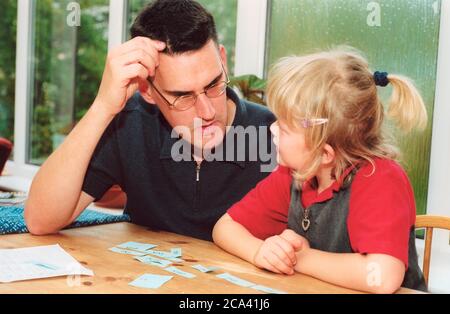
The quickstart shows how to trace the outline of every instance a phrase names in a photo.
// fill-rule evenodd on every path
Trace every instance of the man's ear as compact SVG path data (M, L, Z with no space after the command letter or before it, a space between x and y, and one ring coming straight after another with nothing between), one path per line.
M156 104L156 103L152 95L152 91L148 82L140 82L139 85L139 91L141 95L144 99L147 102L151 104Z
M323 148L322 160L322 164L325 165L330 165L334 162L336 154L335 155L335 151L329 144L325 144Z
M221 60L224 67L228 74L229 75L230 75L229 70L228 72L227 59L227 55L226 48L222 45L220 43L219 47L219 51Z

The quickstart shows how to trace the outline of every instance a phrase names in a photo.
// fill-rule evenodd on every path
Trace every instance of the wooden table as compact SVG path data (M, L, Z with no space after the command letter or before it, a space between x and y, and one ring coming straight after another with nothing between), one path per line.
M216 247L213 243L171 233L151 231L143 227L127 223L116 223L106 225L64 230L57 234L46 236L33 236L29 234L9 235L0 236L0 248L17 248L46 245L58 244L82 264L94 271L94 277L82 276L78 285L68 284L68 278L64 277L0 284L0 294L11 293L44 293L55 294L78 293L178 293L205 294L217 293L222 294L247 294L260 293L254 289L237 286L215 276L215 275L226 272L252 282L289 293L361 293L337 286L300 274L289 276L277 275L257 268L250 264ZM112 252L107 249L127 241L132 241L157 244L157 250L168 250L174 247L182 247L184 263L175 266L198 276L195 278L189 279L167 272L161 268L144 264L136 260L132 256ZM175 276L171 280L158 289L153 290L133 287L127 284L145 273ZM201 264L205 266L219 266L220 270L206 274L189 267L196 264ZM418 291L401 288L398 293L419 293Z

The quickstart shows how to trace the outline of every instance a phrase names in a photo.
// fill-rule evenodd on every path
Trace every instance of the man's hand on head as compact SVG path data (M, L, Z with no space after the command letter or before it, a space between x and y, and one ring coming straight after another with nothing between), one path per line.
M112 115L118 114L124 107L129 98L137 91L139 87L147 84L147 77L155 75L156 68L159 66L159 53L165 49L165 43L144 37L136 37L115 48L108 54L101 84L96 99L95 103L102 106L102 110Z

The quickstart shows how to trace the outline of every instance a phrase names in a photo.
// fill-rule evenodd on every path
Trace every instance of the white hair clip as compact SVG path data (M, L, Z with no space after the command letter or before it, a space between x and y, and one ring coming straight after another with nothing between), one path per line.
M309 128L316 125L321 125L326 123L330 120L323 118L314 118L312 119L301 119L301 123L302 127L307 128Z

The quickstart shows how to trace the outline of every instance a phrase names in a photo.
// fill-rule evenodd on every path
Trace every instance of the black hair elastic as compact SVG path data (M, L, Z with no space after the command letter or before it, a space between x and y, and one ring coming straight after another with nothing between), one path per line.
M388 85L389 83L388 74L387 72L383 72L376 71L373 75L375 82L376 85L379 86L384 87Z

